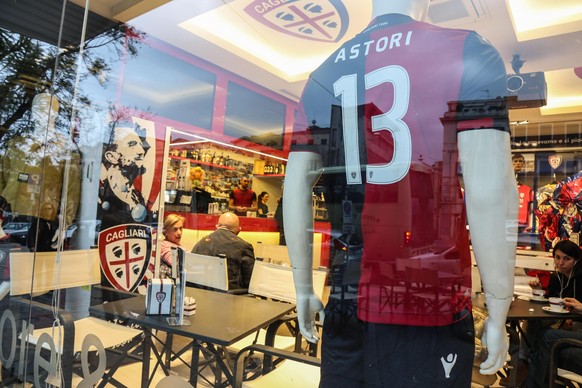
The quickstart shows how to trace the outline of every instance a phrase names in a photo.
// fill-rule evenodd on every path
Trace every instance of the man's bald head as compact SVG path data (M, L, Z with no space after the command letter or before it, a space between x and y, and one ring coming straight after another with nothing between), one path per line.
M231 231L236 234L238 234L240 230L239 224L239 217L235 214L231 212L226 212L219 217L217 225L216 224L217 229L227 229Z

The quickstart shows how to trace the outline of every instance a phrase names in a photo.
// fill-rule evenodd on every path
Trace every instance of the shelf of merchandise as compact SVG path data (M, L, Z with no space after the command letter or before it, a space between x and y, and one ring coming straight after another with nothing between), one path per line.
M191 162L192 163L216 168L221 169L232 171L237 171L237 169L233 167L224 166L202 161L196 160L190 158L175 156L170 156L168 157L172 160L186 160Z

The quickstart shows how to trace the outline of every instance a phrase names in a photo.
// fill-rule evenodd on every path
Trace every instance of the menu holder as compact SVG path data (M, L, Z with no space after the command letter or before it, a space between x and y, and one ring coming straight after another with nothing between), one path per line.
M192 325L188 318L184 318L184 304L186 280L186 272L184 268L184 250L173 247L172 250L172 275L175 282L175 302L172 316L167 318L167 321L170 326L187 326ZM179 268L179 274L177 273Z

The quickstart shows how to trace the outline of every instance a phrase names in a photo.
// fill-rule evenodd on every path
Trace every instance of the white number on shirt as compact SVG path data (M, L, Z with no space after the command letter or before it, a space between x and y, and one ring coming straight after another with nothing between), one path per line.
M371 72L365 75L365 85L366 91L383 83L392 83L394 88L394 101L390 110L383 114L372 116L372 132L389 131L393 137L394 145L393 159L384 165L366 165L366 179L368 183L381 185L395 183L404 178L410 168L412 155L412 145L410 131L407 125L402 119L406 114L409 106L410 88L410 79L405 69L399 66L387 66ZM346 177L348 184L362 184L359 150L358 127L357 74L344 75L334 83L334 92L336 97L341 96L342 116Z

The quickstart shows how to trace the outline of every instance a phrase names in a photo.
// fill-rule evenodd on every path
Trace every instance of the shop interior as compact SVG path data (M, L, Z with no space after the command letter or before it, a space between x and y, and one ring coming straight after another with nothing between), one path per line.
M151 227L150 244L142 247L158 258L164 217L172 213L184 217L182 247L188 252L215 229L219 215L228 210L230 194L244 176L250 178L254 193L268 192L268 213L262 218L254 210L241 217L240 237L252 244L256 256L264 263L287 267L287 274L266 273L273 283L291 283L289 257L276 216L283 192L295 110L309 74L342 43L364 28L371 18L371 3L353 0L322 2L334 9L342 31L333 36L312 26L308 40L297 30L279 25L272 11L288 1L192 0L69 0L64 14L62 1L0 0L0 29L32 39L47 50L79 51L81 40L90 41L123 22L132 27L115 36L116 47L105 45L85 48L107 62L102 67L78 67L77 93L62 93L61 110L80 123L73 135L82 156L77 217L63 231L63 260L87 276L62 279L60 288L77 287L79 298L71 290L60 306L73 312L73 318L87 318L92 284L100 283L99 258L105 226L97 213L105 209L100 201L103 137L112 127L111 112L129 109L118 121L133 120L145 133L144 154L150 178L140 177L135 183L142 191L148 214L131 221ZM523 275L530 270L547 271L552 269L551 246L561 238L580 243L582 181L582 9L578 0L554 2L507 0L431 0L429 22L440 26L475 30L492 43L505 61L508 78L509 114L515 175L520 195L516 292L528 292ZM34 251L26 247L33 225L27 216L5 212L0 242L1 270L19 280L18 291L12 288L7 274L0 285L2 303L18 295L51 292L49 277L59 271L36 268ZM313 195L313 275L332 265L334 249L339 249L330 225L324 196L315 184ZM234 350L223 369L213 366L219 352L201 345L199 387L236 383ZM0 75L1 82L8 86L1 98L10 98L15 84L22 96L50 90L49 70L34 68L19 72L15 78ZM152 355L150 386L178 374L182 385L194 369L191 352L186 366L174 360L159 369ZM117 371L122 386L138 386L143 372L142 363L129 362ZM501 375L492 380L476 375L473 387L498 386ZM0 113L1 133L9 132L12 112ZM318 354L305 342L289 346L312 355ZM198 309L218 308L229 300L216 299L213 306L199 301ZM19 272L6 263L17 258L26 263ZM41 284L27 283L30 274L46 279ZM131 341L136 332L119 333L122 341ZM317 365L303 373L317 380ZM174 346L192 344L176 335ZM73 369L73 381L81 382L83 374ZM313 128L329 119L312 119ZM158 261L150 270L153 277L160 267ZM292 286L278 294L295 294ZM156 352L163 347L154 340L152 346ZM475 271L475 288L480 290L478 275ZM321 131L321 145L326 141L326 131ZM113 313L105 309L96 312L105 316ZM17 384L4 369L2 375ZM73 61L60 64L76 68ZM12 365L1 352L3 363ZM81 261L79 252L89 252ZM96 325L93 330L110 330ZM137 54L130 55L133 43ZM278 331L293 334L293 329ZM313 359L298 360L309 364Z

